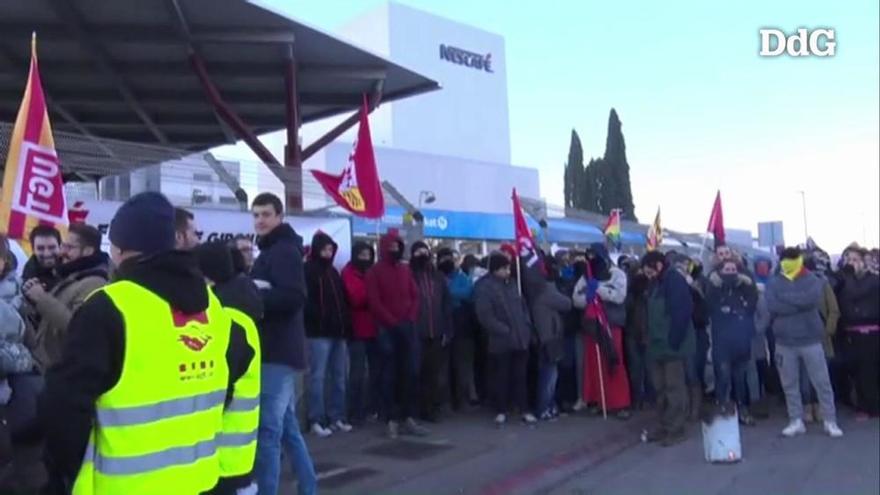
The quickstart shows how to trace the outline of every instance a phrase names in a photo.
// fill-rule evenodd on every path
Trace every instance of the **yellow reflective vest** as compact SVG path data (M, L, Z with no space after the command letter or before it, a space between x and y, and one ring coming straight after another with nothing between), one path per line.
M228 478L250 474L253 469L256 454L257 434L259 423L260 377L260 345L258 332L255 323L248 315L234 308L225 307L232 320L245 330L247 342L254 351L254 356L244 375L239 378L234 384L232 401L226 406L223 416L223 432L219 445L221 477Z
M124 359L119 379L115 386L99 397L96 403L96 419L85 456L73 488L73 495L150 495L159 494L196 495L211 489L217 484L220 474L218 447L223 426L223 412L229 378L226 354L229 343L231 318L208 287L209 307L202 314L185 316L174 312L167 301L132 281L119 281L102 288L121 314L124 324Z

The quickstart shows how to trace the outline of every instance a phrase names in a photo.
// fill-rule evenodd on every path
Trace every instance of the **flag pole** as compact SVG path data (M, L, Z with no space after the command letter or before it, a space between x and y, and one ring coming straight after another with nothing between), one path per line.
M520 256L516 256L517 279L518 290L520 295L521 297L523 292L522 289L522 282L521 269Z
M601 401L602 405L603 419L607 420L607 407L606 396L605 392L603 371L602 360L602 356L598 341L596 341L595 346L597 354L597 365L599 378L600 392Z

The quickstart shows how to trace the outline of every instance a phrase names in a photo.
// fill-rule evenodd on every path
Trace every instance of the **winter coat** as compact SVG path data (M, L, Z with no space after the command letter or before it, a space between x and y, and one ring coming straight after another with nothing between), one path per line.
M610 267L611 276L608 280L600 281L596 292L603 303L610 326L622 328L626 325L626 311L625 302L627 294L627 278L625 273L617 267ZM588 281L586 277L582 277L575 286L572 298L574 307L582 310L586 308L587 303L586 296Z
M0 281L0 380L4 375L28 372L33 369L35 363L31 353L25 345L25 324L18 311L21 301L21 285L13 270Z
M466 304L473 304L474 283L463 271L457 269L447 276L447 284L452 300L453 309L456 309Z
M32 255L24 265L21 280L26 281L35 278L41 282L46 291L50 291L59 280L55 272L54 268L45 268L40 265L35 255Z
M493 275L487 275L478 282L475 288L475 297L477 318L488 335L488 351L493 354L527 350L532 340L531 324L525 302L520 295L514 282L501 280Z
M840 312L838 302L831 283L825 277L821 277L826 280L823 289L823 296L820 302L819 312L824 324L825 332L823 336L823 347L827 358L833 358L835 354L833 346L833 338L837 331L838 324L840 319Z
M407 323L415 323L419 315L419 298L417 286L408 267L399 261L392 258L390 254L391 244L398 244L401 254L404 250L404 243L396 233L391 232L380 239L380 259L367 273L366 277L367 291L370 310L380 327L389 328L394 327Z
M70 321L74 313L93 292L107 284L109 277L109 257L104 253L99 252L91 256L85 257L59 266L56 271L59 276L59 281L52 289L37 300L31 302L39 318L39 323L32 337L32 349L39 368L44 372L60 360Z
M625 304L627 315L627 323L624 334L627 339L642 344L647 344L648 340L647 329L648 331L647 298L649 283L648 279L640 272L631 273L628 283L628 287L627 298Z
M841 321L843 328L867 325L880 325L880 278L877 274L865 273L862 277L858 277L854 274L848 274L844 273L840 278L838 289L838 298L841 314Z
M432 340L441 340L445 337L447 343L453 338L452 315L452 298L445 278L442 273L430 266L421 270L412 269L412 276L418 288L419 300L419 310L415 326L421 338Z
M459 268L449 275L447 277L449 291L452 298L453 314L453 334L456 338L475 339L479 326L475 313L474 294L474 281Z
M758 295L756 286L747 275L742 275L732 283L710 284L707 288L706 300L711 320L713 359L719 361L739 361L751 359L752 351L752 341L756 333L755 324L755 317Z
M579 310L573 307L563 315L563 321L565 336L571 336L582 330L582 321L583 310ZM573 297L576 281L573 277L560 277L556 282L557 290L563 295L569 298Z
M38 412L40 422L45 428L45 450L53 486L66 487L67 494L79 471L97 419L94 405L99 398L118 383L122 372L126 348L124 318L105 291L98 291L83 303L70 320L66 345L61 359L46 375L45 387L39 399ZM147 257L130 259L122 263L114 276L120 280L129 280L147 289L166 301L173 310L189 315L203 313L209 306L208 290L193 253L173 251ZM228 386L224 392L230 397L236 381L244 374L254 356L254 351L248 344L244 329L233 322L231 326L226 358L229 375Z
M268 234L258 238L257 242L260 252L251 270L251 277L260 289L264 310L263 319L257 323L260 338L262 362L267 363L281 364L303 371L307 366L303 311L306 299L306 289L303 265L303 248L302 239L291 226L285 223L278 226Z
M375 320L369 308L366 281L366 272L359 269L353 264L349 262L342 271L342 279L351 313L352 329L352 338L359 340L375 339L378 331Z
M765 360L769 359L768 352L767 332L771 325L771 319L764 295L761 291L759 294L755 312L755 327L756 333L752 340L752 358L756 360Z
M768 283L765 294L767 305L773 322L772 327L777 344L786 346L799 347L822 343L825 329L819 313L820 302L823 298L825 281L805 268L794 280L790 280L780 273L773 276Z
M564 352L564 336L565 330L563 316L571 311L572 305L571 299L560 293L553 282L545 282L535 296L531 298L529 304L533 323L543 355L550 362L557 362L562 359Z
M684 359L695 351L695 332L693 322L693 300L687 280L677 270L668 268L650 286L647 298L648 355L652 359L659 360Z
M23 301L22 288L22 280L18 278L14 270L10 270L7 274L0 279L0 300L8 304L16 310L19 310L22 306Z
M333 265L332 259L320 259L320 251L328 245L333 245L333 258L339 246L324 232L317 232L313 238L308 261L306 261L304 269L308 298L305 308L305 326L307 338L322 338L347 339L351 333L350 328L351 324L348 304L342 279L339 273Z
M238 273L232 278L221 283L216 283L213 288L214 292L223 306L231 307L244 313L252 319L255 323L260 321L264 315L263 303L259 291L253 281L248 276Z

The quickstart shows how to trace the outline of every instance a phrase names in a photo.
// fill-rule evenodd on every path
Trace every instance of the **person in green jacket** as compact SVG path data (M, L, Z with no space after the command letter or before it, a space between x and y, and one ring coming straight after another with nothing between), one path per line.
M646 254L642 261L643 272L650 282L647 300L648 359L651 364L651 373L658 400L658 424L648 433L647 440L658 441L665 447L677 444L685 439L685 424L688 412L688 393L686 381L686 358L695 351L695 333L692 320L693 300L686 279L676 270L669 266L664 255L656 250Z

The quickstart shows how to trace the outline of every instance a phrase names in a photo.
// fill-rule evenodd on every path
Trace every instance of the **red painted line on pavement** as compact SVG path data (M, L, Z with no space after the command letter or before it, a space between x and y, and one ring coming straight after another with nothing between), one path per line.
M505 495L522 491L539 480L562 468L573 465L579 461L587 467L600 463L620 451L640 441L638 435L632 430L635 428L626 428L621 431L601 437L601 441L583 445L551 457L548 461L538 462L508 476L484 486L478 491L482 495Z

